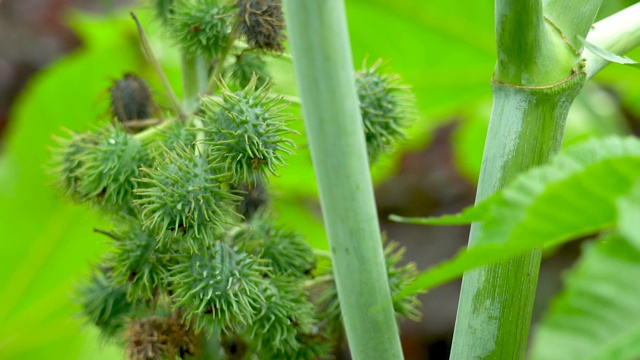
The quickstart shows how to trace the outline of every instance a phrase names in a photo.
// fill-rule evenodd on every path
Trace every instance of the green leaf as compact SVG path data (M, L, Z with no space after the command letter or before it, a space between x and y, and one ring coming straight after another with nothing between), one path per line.
M588 244L581 259L566 278L564 290L553 302L549 311L535 333L531 356L531 360L560 360L571 359L594 360L626 360L637 359L640 355L640 302L637 297L640 291L640 251L618 234L606 235L600 242Z
M640 228L639 224L640 218L640 180L637 180L630 193L626 196L619 198L617 202L618 217L618 227L621 234L623 236L635 247L640 250Z
M45 170L53 134L60 134L63 128L82 130L105 118L108 98L106 92L112 80L118 78L128 71L140 71L143 63L133 25L125 26L122 19L128 16L117 17L74 17L74 27L82 31L81 37L92 43L53 64L33 78L13 105L8 136L0 161L0 228L3 232L0 248L3 260L0 264L0 297L3 305L0 312L0 356L4 359L49 358L75 358L81 346L80 322L71 316L77 311L70 297L73 281L94 262L104 250L102 238L92 232L92 227L101 225L100 220L90 211L66 204L50 185L51 180Z
M567 149L548 164L531 170L520 176L498 193L471 209L467 209L460 215L448 216L438 219L396 219L408 222L427 224L458 224L481 220L480 224L472 230L479 232L477 245L461 252L454 258L422 273L405 291L409 292L425 290L458 277L466 270L499 261L532 249L555 245L615 226L617 221L616 198L628 193L640 175L640 141L633 138L612 137L587 141Z
M640 68L640 63L626 56L616 54L612 52L608 51L586 41L585 39L581 38L582 41L586 49L601 58L611 62L620 64L625 65L629 65L635 67Z

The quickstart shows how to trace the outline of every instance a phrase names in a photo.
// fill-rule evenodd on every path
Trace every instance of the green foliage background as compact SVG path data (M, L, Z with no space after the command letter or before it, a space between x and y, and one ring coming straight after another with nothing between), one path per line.
M73 13L68 22L83 40L83 47L53 64L31 81L13 108L7 141L0 158L0 359L120 359L120 349L101 346L94 331L72 317L77 310L70 299L72 286L79 274L86 273L104 251L103 238L91 231L103 221L88 210L67 204L49 186L45 166L54 134L60 134L62 127L81 131L107 115L107 87L125 72L137 72L150 81L152 88L160 90L158 82L141 54L134 26L126 11L99 19ZM492 1L404 0L347 0L347 7L355 65L359 69L363 58L370 64L378 58L389 59L388 65L412 86L417 98L419 116L402 148L406 152L428 145L431 131L445 122L461 120L454 139L457 163L468 178L476 182L491 103L490 80L495 61ZM297 138L299 152L272 182L278 199L275 205L286 223L297 227L316 248L327 248L316 202L316 189L307 147L302 136ZM565 143L575 142L585 137L627 133L618 105L599 86L586 87L570 114ZM640 116L640 92L636 70L613 65L597 76L597 81L620 94L623 105L635 114ZM152 42L175 89L180 96L180 78L177 52L170 47L170 42L153 35ZM279 87L283 92L293 94L295 90L291 63L277 58L271 61ZM373 171L377 182L394 172L397 155L383 160ZM607 0L603 6L602 15L609 14L636 1ZM159 25L152 22L147 11L141 17L152 36ZM297 120L294 126L302 132L302 122ZM630 57L640 59L640 50Z

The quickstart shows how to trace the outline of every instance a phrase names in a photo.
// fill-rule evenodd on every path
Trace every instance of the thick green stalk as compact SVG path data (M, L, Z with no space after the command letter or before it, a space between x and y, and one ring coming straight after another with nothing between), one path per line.
M358 103L343 0L284 0L285 12L294 66L314 169L316 173L325 225L328 235L337 288L347 336L353 358L366 360L375 359L395 360L403 358L389 288L364 138L364 131Z
M542 250L536 250L508 261L470 271L464 275L451 355L451 359L511 359L515 360L524 358ZM521 172L531 167L547 162L550 156L559 150L566 118L572 102L584 82L585 75L576 73L560 84L545 88L525 88L493 84L494 104L485 149L476 202L483 200L501 188ZM475 245L480 223L472 224L469 246Z
M528 86L538 86L551 84L562 80L567 77L566 70L562 65L571 62L576 55L563 42L562 37L558 36L556 29L545 21L542 11L542 4L540 0L496 0L495 15L497 50L498 58L494 75L495 80L506 83Z
M586 77L578 53L567 37L584 36L585 27L581 18L574 23L562 22L562 26L543 16L541 0L496 0L496 25L498 60L493 81L494 102L479 182L476 203L490 196L527 169L544 163L559 150L567 114ZM491 359L524 359L541 257L541 250L535 250L510 260L464 273L451 356L454 360ZM476 246L478 230L481 224L473 224L468 246ZM590 11L583 11L581 15L593 18L599 7L599 1L592 1ZM546 5L552 6L556 2L547 0Z
M544 12L546 20L562 31L564 35L564 39L570 44L576 54L579 54L583 46L582 45L580 38L584 38L589 31L595 19L598 10L603 0L590 0L578 1L556 0L544 0Z

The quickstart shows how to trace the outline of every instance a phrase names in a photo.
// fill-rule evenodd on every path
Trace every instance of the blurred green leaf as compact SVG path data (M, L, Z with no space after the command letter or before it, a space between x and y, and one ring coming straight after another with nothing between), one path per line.
M565 288L553 302L549 311L535 332L531 354L531 360L563 360L567 359L600 360L631 360L640 358L640 302L637 297L640 292L640 251L619 235L611 233L598 241L587 244L582 257L571 272L566 275Z
M83 47L36 76L28 85L13 107L8 140L0 161L0 223L5 241L0 242L0 253L4 254L0 266L0 297L4 300L0 312L0 357L4 359L45 358L73 358L79 351L80 322L70 318L76 312L69 295L76 277L99 259L98 255L104 251L103 240L92 232L92 227L101 225L101 220L89 211L67 204L49 187L46 166L53 134L60 134L63 127L82 131L99 120L107 120L107 90L112 81L128 71L138 72L143 69L144 61L140 56L134 27L125 25L125 17L94 18L75 15L72 20L74 27L90 45Z
M624 237L634 246L640 251L640 228L639 224L640 218L640 179L635 184L630 193L627 195L618 199L617 203L618 217L619 217L618 224L620 233Z
M459 215L446 216L439 218L391 218L398 221L417 224L444 225L469 223L479 221L477 244L467 250L463 250L454 258L422 273L406 290L406 292L425 290L461 276L464 271L506 259L525 251L559 244L589 234L616 226L617 222L616 200L629 192L640 175L640 141L634 138L610 138L586 141L567 149L546 165L535 168L519 176L502 190L476 206L468 208Z

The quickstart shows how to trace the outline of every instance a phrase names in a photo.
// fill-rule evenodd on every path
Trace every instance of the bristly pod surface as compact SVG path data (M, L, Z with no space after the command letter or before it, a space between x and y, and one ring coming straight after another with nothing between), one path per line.
M95 133L73 134L71 139L59 141L60 147L55 152L53 174L55 183L69 197L77 202L88 202L98 206L102 210L108 212L133 214L134 210L132 206L133 192L136 186L133 179L138 176L139 168L148 162L148 156L141 141L131 136L123 130L121 126L117 124L115 126L109 125L100 129Z
M262 289L265 300L259 307L256 316L252 321L247 331L249 338L256 339L258 352L270 354L275 353L288 354L287 358L298 350L299 346L296 336L300 333L309 333L312 329L312 325L315 321L314 316L314 308L309 301L301 283L284 278L274 278L271 283Z
M375 162L381 154L391 151L396 142L401 141L413 115L413 97L407 86L401 84L397 75L380 73L382 62L379 60L369 67L364 66L362 70L356 72L356 84L362 118L365 132L365 136L370 163Z
M417 294L410 294L403 296L399 296L401 290L414 280L418 273L416 267L415 263L408 263L402 266L397 265L403 256L405 249L400 247L397 242L387 240L385 235L383 234L382 238L385 243L384 251L388 280L391 292L394 310L397 317L402 318L406 318L416 321L422 316L418 308L421 303L417 298ZM330 278L325 281L318 283L315 293L317 294L314 301L317 304L321 318L326 319L327 327L327 331L333 336L343 331L342 316L334 279Z
M221 4L219 0L175 0L167 22L173 36L185 54L192 56L203 56L210 59L219 58L230 46L229 38L232 26L231 22L234 20L232 7Z
M86 201L88 196L80 191L80 179L83 175L81 171L82 169L82 157L91 147L96 145L96 141L91 133L87 132L81 133L77 133L69 131L69 138L55 137L57 144L52 150L52 158L50 164L49 172L52 178L53 184L64 196L74 202L80 203Z
M113 242L113 251L108 254L107 263L111 265L110 281L117 286L127 287L127 297L132 301L152 301L154 297L166 289L166 278L172 255L170 246L166 244L160 247L154 233L148 229L144 229L142 224L135 219L130 219L129 226L119 231L117 241Z
M271 78L267 68L266 62L256 53L248 51L244 51L235 56L235 61L226 69L228 82L242 89L246 88L250 83L253 77L257 77L256 86L261 87L270 82Z
M134 201L141 209L141 214L145 227L155 231L161 243L174 239L186 242L194 252L213 241L218 230L223 230L225 226L239 221L240 217L234 210L236 203L242 199L224 188L226 176L218 172L218 167L209 163L205 157L197 155L193 149L180 145L173 151L165 150L157 154L153 168L144 168L143 178L137 179L141 187L136 191L138 198Z
M285 136L296 133L287 127L288 116L282 112L285 107L280 97L271 95L267 85L257 88L257 80L254 76L248 86L241 91L232 92L222 83L222 99L214 97L206 97L202 99L202 120L206 137L205 143L209 145L209 158L211 163L221 164L224 172L231 174L231 183L235 185L245 182L251 185L255 184L259 181L266 181L269 173L276 174L276 169L285 165L284 155L290 155L294 153L295 142Z
M279 226L263 212L252 218L250 222L235 231L231 236L231 242L240 244L246 249L262 259L267 260L274 273L280 276L296 278L307 278L316 265L316 258L311 247L302 237L299 233Z
M239 23L239 29L246 39L247 43L251 48L280 53L284 52L284 47L283 43L285 39L284 32L285 24L281 0L237 0L238 11L237 15Z
M136 309L132 303L128 301L126 296L127 288L122 286L115 286L110 282L108 271L105 273L99 270L95 270L88 279L85 280L76 287L76 291L82 315L91 323L98 327L102 336L107 339L114 337L126 326L127 319L133 315Z
M184 254L171 269L170 280L173 285L173 296L176 301L175 306L185 310L185 321L189 322L193 321L196 330L200 331L204 329L211 331L217 326L225 333L240 332L255 319L255 312L265 300L261 290L266 284L265 275L269 273L269 268L264 266L261 261L253 256L222 242L218 242L194 255Z

